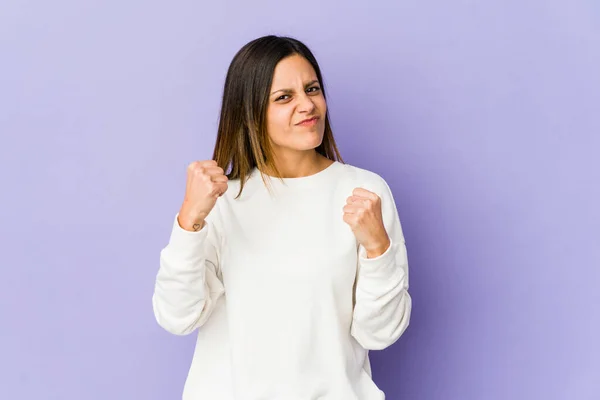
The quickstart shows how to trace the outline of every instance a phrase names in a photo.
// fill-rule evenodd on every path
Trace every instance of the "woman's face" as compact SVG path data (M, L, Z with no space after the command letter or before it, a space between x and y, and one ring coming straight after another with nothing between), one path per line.
M310 63L300 55L294 55L283 59L277 64L274 73L267 111L267 129L274 151L279 154L290 150L295 151L305 151L317 148L322 142L325 128L326 104L323 94L315 72ZM307 119L311 121L303 123Z

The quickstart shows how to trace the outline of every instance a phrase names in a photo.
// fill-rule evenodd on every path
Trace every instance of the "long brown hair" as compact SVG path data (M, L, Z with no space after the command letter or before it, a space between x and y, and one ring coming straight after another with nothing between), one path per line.
M240 179L240 189L236 199L241 195L245 184L253 168L258 167L265 182L263 171L274 171L274 176L282 178L274 162L273 152L267 132L267 109L269 102L269 94L276 65L284 58L297 54L305 58L312 66L317 76L324 98L326 99L325 87L319 66L313 54L305 44L293 38L268 35L249 42L236 53L229 67L224 87L218 130L213 158L226 173L229 180ZM315 150L320 154L331 160L343 162L332 133L329 117L329 110L325 117L325 125L323 141Z

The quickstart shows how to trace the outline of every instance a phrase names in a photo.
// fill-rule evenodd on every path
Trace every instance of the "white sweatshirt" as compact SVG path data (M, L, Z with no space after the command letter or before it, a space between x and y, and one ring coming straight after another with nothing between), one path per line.
M239 200L234 199L239 190L239 180L231 180L227 191L217 202L200 231L192 232L182 229L175 218L168 245L162 250L153 299L154 314L159 325L173 334L186 335L199 328L195 351L183 393L183 400L381 400L385 397L371 379L368 351L386 348L396 341L409 325L412 301L408 291L408 266L405 242L394 200L387 183L376 173L335 161L323 171L307 177L278 179L271 177L272 195L267 189L258 170L254 169ZM355 187L361 187L380 195L384 224L392 245L381 256L369 259L348 225L343 220L343 207Z

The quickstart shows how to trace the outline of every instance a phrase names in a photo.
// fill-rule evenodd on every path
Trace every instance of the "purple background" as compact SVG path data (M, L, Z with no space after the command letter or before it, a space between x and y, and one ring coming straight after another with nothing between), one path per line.
M0 9L0 231L1 239L0 322L0 399L80 400L131 399L179 399L193 350L195 336L176 337L160 329L153 318L151 299L160 250L166 243L175 214L183 198L186 163L211 156L224 77L232 56L245 42L267 33L290 34L308 43L320 61L329 93L334 132L347 162L380 173L389 183L396 198L408 245L414 306L411 325L396 345L372 355L374 378L392 400L600 399L600 7L597 1L500 0L489 2L436 0L346 2L308 0L292 4L275 1L232 2L164 1L53 1L3 0Z

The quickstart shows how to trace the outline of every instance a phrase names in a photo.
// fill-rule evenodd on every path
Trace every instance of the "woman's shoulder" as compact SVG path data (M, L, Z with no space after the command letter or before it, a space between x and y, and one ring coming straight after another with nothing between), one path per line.
M374 192L379 193L383 190L386 190L388 186L386 180L378 173L369 169L345 163L344 164L340 163L342 166L340 176L348 180L357 187L361 187Z

